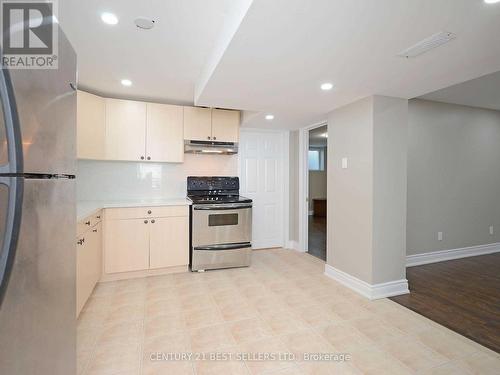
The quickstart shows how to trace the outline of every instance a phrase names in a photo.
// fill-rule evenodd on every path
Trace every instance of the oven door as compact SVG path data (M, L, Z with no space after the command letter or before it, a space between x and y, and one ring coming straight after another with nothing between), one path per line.
M192 245L195 247L224 244L248 243L251 242L252 224L252 204L235 203L237 204L215 204L193 205L192 228Z

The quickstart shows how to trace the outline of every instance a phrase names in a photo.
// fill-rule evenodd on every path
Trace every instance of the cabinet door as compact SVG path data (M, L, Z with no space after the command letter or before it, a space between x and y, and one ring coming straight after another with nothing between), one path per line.
M102 270L102 248L101 223L99 223L91 228L82 236L77 239L77 271L76 282L77 290L76 294L77 304L77 317L94 289L101 276Z
M239 142L239 134L240 112L238 111L230 110L212 109L212 139L217 141L226 142Z
M77 157L80 159L105 159L105 135L106 131L105 122L105 99L95 95L81 91L77 91Z
M183 109L181 106L147 103L147 110L146 152L147 160L162 162L183 162L184 156L183 118Z
M146 103L126 100L106 99L106 157L110 160L125 160L136 161L145 160L146 116Z
M102 222L100 222L91 229L90 234L92 245L90 249L92 255L91 272L91 278L93 283L92 290L99 281L102 274Z
M145 219L128 219L126 220L107 220L105 223L104 243L105 261L105 273L112 273L141 270L149 269L149 220Z
M150 227L150 268L152 269L176 266L184 266L189 264L189 224L187 215L178 217L156 218Z
M206 141L211 139L211 108L189 107L184 107L184 139L189 140L193 140Z
M90 263L90 255L88 249L88 242L86 236L81 236L77 238L76 253L76 259L77 257L76 266L76 315L79 315L87 299L90 294L89 290L90 288L90 271L88 266Z

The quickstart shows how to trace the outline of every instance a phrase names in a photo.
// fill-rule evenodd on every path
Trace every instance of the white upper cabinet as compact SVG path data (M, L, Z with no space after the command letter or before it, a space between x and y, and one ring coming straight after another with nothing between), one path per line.
M183 125L183 107L179 106L161 104L147 103L147 110L146 148L147 160L162 162L183 162L184 158Z
M235 143L239 141L239 134L240 112L232 110L212 109L212 140L216 141L225 142L235 142Z
M77 158L82 159L182 163L184 159L184 140L228 142L239 142L240 112L239 111L149 103L137 101L105 98L79 91L78 96L77 119Z
M77 91L77 157L81 159L105 159L105 134L106 130L105 123L105 99L101 97L82 91Z
M146 159L146 113L147 107L145 102L141 102L126 100L110 99L106 99L106 159L113 160L142 161Z
M212 135L211 112L211 108L191 107L184 107L184 139L188 140L207 141L211 140Z
M188 140L205 141L230 142L239 142L239 131L240 113L239 111L215 109L195 107L184 107L184 139Z

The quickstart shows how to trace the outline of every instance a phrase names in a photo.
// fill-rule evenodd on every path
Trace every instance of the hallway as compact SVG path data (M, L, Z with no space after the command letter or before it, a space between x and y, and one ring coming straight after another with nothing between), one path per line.
M321 217L310 215L308 221L309 226L308 249L308 253L322 260L326 261L326 217Z

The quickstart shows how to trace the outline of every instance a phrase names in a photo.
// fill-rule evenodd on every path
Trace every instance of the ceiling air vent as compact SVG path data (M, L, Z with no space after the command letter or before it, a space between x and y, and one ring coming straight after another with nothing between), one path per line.
M421 41L407 49L397 54L399 56L408 58L415 57L429 51L442 45L456 38L456 35L450 32L439 32Z

